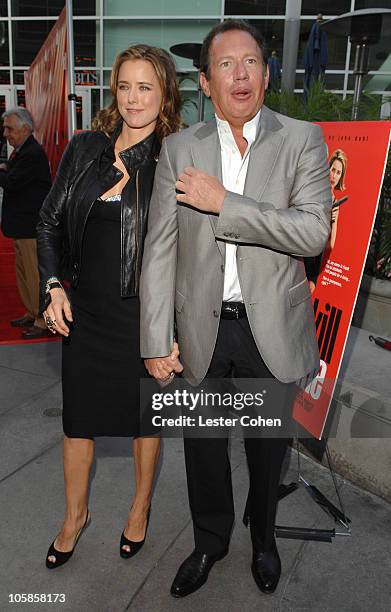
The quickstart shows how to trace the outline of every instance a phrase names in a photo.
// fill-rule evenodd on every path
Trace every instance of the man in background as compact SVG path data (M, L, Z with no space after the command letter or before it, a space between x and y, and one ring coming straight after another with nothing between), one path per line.
M33 136L33 120L28 110L22 107L16 107L3 113L4 125L4 135L13 150L7 163L0 165L0 186L4 188L1 227L4 235L14 241L16 264L16 277L19 294L26 310L22 317L11 321L13 327L27 327L21 335L28 340L43 337L48 334L43 318L38 315L39 295L39 279L36 246L36 228L40 208L51 186L51 175L48 161L45 151Z
M268 59L269 77L269 89L275 91L279 91L281 87L281 68L277 53L274 49Z

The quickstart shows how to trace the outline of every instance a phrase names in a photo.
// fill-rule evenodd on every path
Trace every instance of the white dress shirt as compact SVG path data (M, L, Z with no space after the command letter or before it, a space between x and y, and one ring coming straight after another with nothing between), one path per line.
M261 108L256 115L248 122L243 125L243 136L248 144L245 153L242 157L234 138L229 123L216 116L217 126L221 149L222 171L222 181L226 190L243 195L249 160L251 146L255 139L261 112ZM234 243L227 242L226 246L223 301L243 302L237 269L236 255L237 247Z

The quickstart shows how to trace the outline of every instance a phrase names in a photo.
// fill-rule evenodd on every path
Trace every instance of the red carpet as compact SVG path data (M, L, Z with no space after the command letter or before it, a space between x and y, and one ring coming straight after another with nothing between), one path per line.
M15 258L12 240L5 238L0 230L0 344L39 343L37 342L58 341L57 337L32 340L26 340L22 338L22 333L23 329L10 327L9 320L23 316L25 310L20 300L16 285L15 270Z

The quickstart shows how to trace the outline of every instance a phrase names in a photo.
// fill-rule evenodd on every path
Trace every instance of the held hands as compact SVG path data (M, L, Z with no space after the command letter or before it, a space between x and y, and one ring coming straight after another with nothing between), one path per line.
M197 209L205 212L218 214L221 210L226 191L224 187L217 178L209 175L192 167L186 167L183 173L179 175L177 182L175 184L176 189L182 193L178 193L176 197L178 201L189 205Z
M179 373L183 371L183 367L179 360L179 349L178 344L174 341L171 354L165 357L152 358L146 359L144 361L145 366L149 374L154 377L158 381L166 381L172 377L174 373Z
M54 334L57 332L65 337L69 336L69 329L64 320L64 316L68 321L72 322L73 320L70 303L64 290L60 288L54 288L50 290L51 301L47 308L43 313L46 324L48 328ZM49 324L51 320L53 323Z

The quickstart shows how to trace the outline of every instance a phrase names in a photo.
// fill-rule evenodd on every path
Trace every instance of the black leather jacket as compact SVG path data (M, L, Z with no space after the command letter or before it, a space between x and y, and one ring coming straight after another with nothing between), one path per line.
M73 287L77 287L82 261L82 242L87 219L93 204L97 198L106 192L122 178L123 173L112 165L115 160L114 145L121 129L120 125L110 139L102 132L84 132L73 137L65 151L53 186L44 202L40 212L40 221L37 227L37 241L40 277L40 309L44 309L46 281L51 277L64 278L70 281ZM122 193L121 208L121 297L127 297L138 295L143 245L147 227L148 211L157 159L160 144L154 133L132 147L121 152L120 156L130 176L129 180Z

